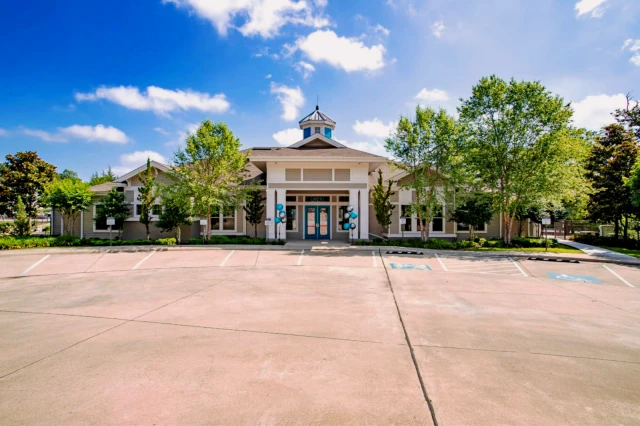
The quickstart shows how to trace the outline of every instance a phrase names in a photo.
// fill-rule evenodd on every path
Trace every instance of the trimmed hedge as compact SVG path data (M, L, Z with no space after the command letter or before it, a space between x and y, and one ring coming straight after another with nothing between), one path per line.
M389 240L383 240L379 239L368 242L366 241L354 241L355 245L393 246L398 247L419 248L441 250L453 250L484 247L491 248L513 247L514 248L545 248L545 240L540 238L520 238L513 238L511 245L506 246L501 239L488 240L484 238L477 238L473 241L467 240L461 240L451 241L435 238L431 238L424 243L421 239ZM558 247L558 242L554 239L549 239L549 247Z
M574 241L585 244L597 246L632 249L640 249L640 243L638 240L630 239L616 239L615 237L601 236L597 234L582 234L578 235L574 235Z

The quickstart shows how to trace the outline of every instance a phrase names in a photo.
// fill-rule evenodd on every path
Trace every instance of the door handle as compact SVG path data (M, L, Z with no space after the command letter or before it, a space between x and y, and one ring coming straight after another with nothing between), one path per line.
M319 225L317 222L315 226L316 226L317 229L319 226Z

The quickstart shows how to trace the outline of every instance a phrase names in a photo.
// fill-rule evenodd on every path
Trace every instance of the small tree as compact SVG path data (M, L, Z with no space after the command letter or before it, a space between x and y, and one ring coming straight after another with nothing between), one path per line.
M441 210L443 205L451 196L456 185L462 168L457 167L456 149L461 130L456 120L441 109L437 111L431 108L417 106L415 112L416 116L414 122L404 116L400 119L395 133L386 140L386 149L399 161L395 165L408 175L401 187L406 190L415 190L416 199L412 203L409 210L418 217L422 240L426 241L429 237L429 226L435 214Z
M260 189L257 188L247 193L247 199L246 203L243 207L246 214L246 218L247 222L251 224L254 228L254 236L257 237L257 225L261 223L265 208L264 202L266 199L262 194Z
M378 168L378 178L377 183L373 188L373 205L377 222L382 227L383 231L389 230L388 229L391 224L393 212L396 207L395 205L391 203L391 197L396 193L391 190L394 180L388 180L386 188L384 184L382 171Z
M0 214L12 214L16 211L15 206L17 202L17 197L21 198L27 214L31 218L36 216L39 207L38 203L44 192L44 188L53 180L56 178L56 167L44 161L33 151L19 152L14 155L7 155L5 164L0 169Z
M118 232L118 237L120 238L124 221L130 216L130 207L126 200L124 192L118 191L115 187L108 192L106 197L103 198L99 204L96 204L96 214L94 221L99 222L106 221L106 218L111 217L115 218L115 225Z
M159 192L161 195L162 209L156 226L164 232L175 232L177 242L180 244L181 238L181 231L180 227L184 225L190 225L193 221L191 217L191 203L190 198L181 193L177 185L162 186Z
M468 225L469 229L469 239L473 241L475 237L474 231L486 223L490 222L493 216L492 201L490 197L482 193L472 193L461 202L455 209L451 216L451 220L458 223L462 223Z
M31 222L30 218L27 213L25 205L22 201L22 198L18 196L16 201L15 208L15 214L14 223L12 231L15 235L22 237L27 236L31 234Z
M71 176L54 181L47 186L44 193L43 202L50 207L59 211L63 217L64 233L68 235L73 233L76 221L82 212L88 209L91 204L93 194L89 188L89 184Z
M185 147L177 151L174 156L172 170L166 174L180 186L180 191L193 199L193 211L196 216L207 219L205 238L209 237L211 230L211 217L213 212L217 211L224 206L230 208L237 208L252 188L242 185L245 176L249 153L240 151L240 142L224 122L213 123L209 120L204 120L194 134L188 134Z
M137 189L139 194L137 198L141 203L141 209L139 221L146 226L147 239L150 239L150 233L149 226L151 223L153 207L157 198L156 183L156 178L149 158L148 157L145 171L139 174L139 178L142 184L143 185Z

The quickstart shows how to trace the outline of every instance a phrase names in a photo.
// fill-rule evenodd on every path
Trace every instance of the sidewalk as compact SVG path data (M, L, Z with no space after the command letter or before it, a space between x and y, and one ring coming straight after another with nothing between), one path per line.
M606 261L630 263L640 265L640 259L606 249L572 241L559 239L558 242L565 245L578 249L591 256Z

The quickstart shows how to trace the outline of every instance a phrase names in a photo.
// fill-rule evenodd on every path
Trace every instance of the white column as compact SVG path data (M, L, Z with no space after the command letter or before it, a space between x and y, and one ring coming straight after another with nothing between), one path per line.
M275 240L275 212L276 208L275 189L266 189L266 218L271 220L271 225L267 227L267 240Z
M276 193L276 204L282 204L284 210L286 211L286 190L282 189L278 189ZM279 226L279 238L282 240L286 240L286 224L280 224L275 227L276 234ZM277 215L277 210L276 213Z
M369 190L365 189L360 191L360 210L358 213L360 219L359 223L360 235L360 239L369 240Z

